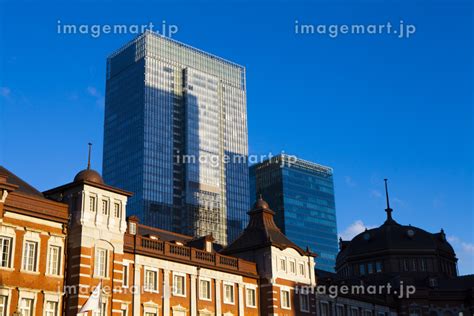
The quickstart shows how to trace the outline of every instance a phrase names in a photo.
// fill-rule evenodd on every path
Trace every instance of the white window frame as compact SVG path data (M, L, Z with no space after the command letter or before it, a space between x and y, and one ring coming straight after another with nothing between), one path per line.
M44 313L43 311L44 316L50 316L50 315L54 316L58 316L59 314L59 302L54 300L45 300L44 305ZM48 310L48 303L52 303L56 305L54 310Z
M129 287L130 269L129 262L123 262L122 279L122 286L123 288L127 288Z
M7 265L5 266L0 266L0 269L10 270L13 269L13 264L14 258L13 253L14 251L15 237L8 234L8 235L2 233L2 235L0 235L1 240L9 240L9 247L8 252ZM0 260L4 260L3 259L3 242L0 242L0 249L2 252L0 252Z
M290 273L295 275L297 274L297 270L295 269L297 269L296 262L295 260L289 260L289 271Z
M35 315L35 313L37 301L36 293L34 292L32 292L20 290L19 294L18 303L18 308L20 312L22 309L22 303L24 299L27 299L32 301L31 312L29 315Z
M280 305L282 309L291 309L291 292L290 288L283 287L281 288L280 289ZM284 303L283 296L284 298L283 293L288 293L288 306L285 306Z
M57 304L55 313L52 315L57 316L61 315L60 314L61 306L61 297L60 295L55 293L46 292L44 293L43 302L43 307L44 305L43 311L43 315L46 316L47 316L46 312L47 303L49 302L53 302Z
M14 270L14 264L15 264L14 260L15 256L16 240L16 232L14 227L12 227L1 225L0 228L0 235L3 237L10 238L12 239L10 249L9 267L0 267L0 269L7 270Z
M94 278L102 278L107 279L108 277L109 256L109 250L105 248L99 247L95 247L94 256ZM98 255L100 251L105 251L105 258L104 271L104 275L101 275L101 271L99 271L100 268L99 263L100 263L98 259L100 255Z
M89 195L88 200L88 205L89 211L93 213L97 213L97 209L98 199L97 195Z
M149 267L145 267L144 272L144 291L154 293L158 293L159 287L158 282L159 284L159 276L158 269L156 268ZM154 288L150 289L147 285L147 272L149 272L154 273L156 277L155 280Z
M105 198L102 198L101 201L101 215L104 216L109 216L110 212L110 203L109 199ZM104 202L105 204L105 214L104 211Z
M172 289L173 296L186 297L187 288L186 285L186 274L184 273L173 272L172 279L173 283L172 284ZM183 293L180 293L177 291L178 289L175 283L176 283L176 277L182 277L183 279Z
M23 239L22 258L21 263L21 267L20 271L23 272L28 273L39 274L39 260L41 257L41 242L40 238L39 233L30 231L27 231ZM28 243L35 243L36 245L34 263L34 270L31 270L25 269L26 259L25 255L26 245Z
M92 312L92 316L106 316L107 314L108 308L107 299L103 299L102 301L102 305L99 312L95 311Z
M120 201L114 201L113 206L114 204L113 210L114 214L112 215L116 218L121 218L122 216L122 210L121 212L122 208L121 203ZM118 209L116 208L118 205ZM118 213L118 217L117 215Z
M63 246L62 239L58 239L61 237L53 237L48 241L47 258L46 275L48 276L52 276L56 277L64 275L63 274L62 270L63 268ZM57 265L58 273L52 273L51 259L52 257L51 248L53 247L57 247L58 249L58 261Z
M303 312L310 312L310 297L308 293L299 293L300 311ZM302 300L303 302L303 296L306 297L307 301L307 309L303 308Z
M284 271L282 272L287 272L287 262L286 258L282 257L281 259L280 257L279 264L279 270Z
M299 263L298 266L298 271L299 275L304 276L302 277L306 277L306 267L304 263Z
M206 278L200 277L199 280L199 289L198 287L199 295L199 299L201 300L208 301L212 301L212 282L210 278ZM204 297L201 285L201 282L205 282L208 284L209 288L209 295L208 297Z
M3 303L3 314L0 314L0 316L5 316L10 315L9 311L11 300L11 291L10 289L0 288L0 297L2 297L6 300Z
M223 300L225 304L234 305L235 303L235 284L231 282L223 282ZM226 295L226 286L230 286L232 289L232 298L230 301Z
M250 308L257 308L257 291L256 286L245 285L245 296L246 306ZM249 303L248 291L252 291L254 294L255 301L253 305Z

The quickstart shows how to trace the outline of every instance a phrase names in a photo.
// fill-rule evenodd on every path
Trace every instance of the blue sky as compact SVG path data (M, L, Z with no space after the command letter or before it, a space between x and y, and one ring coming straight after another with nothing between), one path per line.
M179 31L173 38L246 66L247 72L249 138L250 152L256 154L278 153L284 151L334 168L339 233L348 237L364 227L379 225L384 219L383 178L389 178L395 219L401 223L416 225L433 232L444 228L459 256L461 273L474 273L473 198L473 85L472 42L473 22L471 1L342 1L264 2L257 4L247 1L222 3L207 1L191 4L184 2L78 2L74 4L21 2L0 2L0 126L2 137L0 144L0 163L42 190L71 181L75 173L86 165L87 142L94 142L93 168L101 169L106 56L136 35L130 34L106 34L96 38L86 35L57 34L58 19L65 24L156 24L178 25ZM309 24L399 24L400 20L416 26L416 32L409 40L392 35L343 35L333 38L319 34L294 34L294 22Z

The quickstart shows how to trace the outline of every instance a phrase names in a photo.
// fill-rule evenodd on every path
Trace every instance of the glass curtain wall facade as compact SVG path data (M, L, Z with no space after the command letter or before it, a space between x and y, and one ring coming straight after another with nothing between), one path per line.
M276 213L275 218L276 223L283 233L302 248L309 246L311 250L318 254L318 269L334 272L335 260L338 251L336 217L333 177L333 172L331 168L322 166L305 160L291 158L286 155L280 155L255 165L251 166L249 175L250 181L251 198L253 204L257 195L261 194Z
M104 133L103 177L108 184L132 191L134 195L129 201L128 212L138 216L143 223L186 234L200 236L212 233L219 243L226 244L238 236L244 226L249 199L247 154L248 150L245 74L245 68L236 64L157 34L146 32L112 54L107 59L106 103ZM225 156L230 157L239 158L227 160Z

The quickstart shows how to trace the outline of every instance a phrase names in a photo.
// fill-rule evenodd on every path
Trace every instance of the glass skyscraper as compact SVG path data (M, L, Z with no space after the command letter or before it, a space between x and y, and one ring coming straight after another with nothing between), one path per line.
M238 236L247 220L249 185L247 157L248 153L245 74L245 68L216 56L151 32L146 32L110 55L107 60L104 143L103 176L107 183L133 192L134 196L129 201L127 213L137 215L143 223L194 236L212 234L218 242L225 244Z
M333 172L331 168L327 167L286 155L279 155L250 167L250 185L251 205L255 200L256 196L261 194L275 213L275 220L277 225L287 237L301 247L309 246L312 250L318 254L317 267L323 270L334 272L335 260L338 250L335 203L333 177Z

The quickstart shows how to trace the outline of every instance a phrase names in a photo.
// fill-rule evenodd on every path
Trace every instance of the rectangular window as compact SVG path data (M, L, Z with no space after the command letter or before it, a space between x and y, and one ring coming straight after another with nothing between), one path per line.
M48 274L53 275L60 275L61 255L61 248L58 246L50 246L49 248L48 269Z
M211 282L208 280L200 280L199 283L199 295L200 299L205 300L210 300L211 298Z
M234 304L234 285L232 284L224 284L224 303L229 304Z
M145 290L152 291L156 291L159 289L157 288L158 282L158 275L157 271L151 270L145 270L145 279L144 286Z
M22 269L26 271L36 271L37 265L37 242L30 241L26 241L24 245L23 260L23 262Z
M300 263L299 266L299 274L303 276L305 276L305 265L302 263Z
M426 271L426 259L422 258L424 259L421 259L420 263L420 267L421 271Z
M366 273L365 268L365 264L360 264L359 267L359 271L360 275L365 275Z
M89 199L89 204L90 210L91 212L95 212L96 210L96 200L95 196L90 196Z
M108 215L108 201L106 200L102 200L102 214L107 215Z
M326 302L321 302L320 306L321 310L321 316L329 316L329 304Z
M12 239L12 238L0 236L0 248L1 254L0 263L0 267L5 267L9 268L10 267L11 259Z
M280 258L280 268L282 271L286 271L286 259L282 258L281 260Z
M7 310L7 301L8 297L3 295L0 295L0 316L6 316Z
M307 294L300 294L300 310L303 312L309 312L309 295Z
M345 316L344 311L344 306L340 305L337 305L336 308L336 316Z
M95 258L95 264L94 269L96 278L97 277L107 277L107 263L108 265L107 258L107 249L98 248L96 249Z
M246 288L246 303L248 307L256 307L256 289L252 288Z
M128 287L129 270L129 268L128 264L124 264L123 267L123 274L122 276L123 280L122 279L123 283L123 287Z
M290 309L291 308L290 301L290 291L288 290L281 290L281 307L286 309Z
M93 316L106 316L107 314L107 307L105 302L102 302L100 306L100 310L97 311L97 310L93 312Z
M409 266L408 261L409 260L405 259L403 261L403 267L404 271L409 271Z
M44 316L57 316L58 314L58 302L52 301L46 301L44 313Z
M291 273L295 274L296 272L296 263L294 261L290 261L290 273Z
M185 276L181 275L174 275L173 278L173 294L177 296L184 296L186 295L185 288Z
M351 316L359 316L359 312L358 308L353 307L352 309L351 307Z
M367 268L369 274L371 274L375 271L373 269L373 265L372 263L368 263Z
M121 216L120 204L118 203L114 203L114 215L116 218L120 218Z
M376 263L376 272L382 272L382 262L378 261Z
M20 304L20 312L21 316L33 316L33 303L34 303L33 299L26 298L22 298Z

